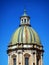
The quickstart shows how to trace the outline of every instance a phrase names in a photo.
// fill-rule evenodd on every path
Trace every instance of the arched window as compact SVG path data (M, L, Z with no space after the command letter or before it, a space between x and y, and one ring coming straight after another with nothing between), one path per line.
M26 19L24 19L24 23L26 23Z
M25 57L25 65L29 65L29 58L27 57Z
M23 19L21 19L21 20L23 24Z
M38 55L37 58L37 65L39 65L40 55Z
M12 55L13 61L13 65L17 65L16 62L16 55L14 54Z
M16 58L13 58L13 65L16 65Z

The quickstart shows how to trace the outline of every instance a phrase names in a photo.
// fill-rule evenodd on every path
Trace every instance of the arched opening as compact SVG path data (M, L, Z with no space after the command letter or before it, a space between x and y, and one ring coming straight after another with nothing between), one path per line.
M16 55L14 53L12 56L13 61L13 65L17 65L16 60Z
M37 58L37 65L40 65L40 55L38 55Z
M37 57L37 65L39 65L39 59Z
M24 23L26 23L26 19L24 19Z
M16 58L13 58L13 65L16 65Z
M29 57L25 57L25 65L29 65Z
M24 61L25 61L24 65L29 65L30 54L26 53L25 55L24 53Z

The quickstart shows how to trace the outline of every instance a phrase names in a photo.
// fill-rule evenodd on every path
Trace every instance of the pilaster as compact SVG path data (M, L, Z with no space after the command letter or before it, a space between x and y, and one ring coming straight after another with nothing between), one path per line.
M37 53L35 51L35 65L37 65Z
M43 55L41 53L41 65L43 65Z

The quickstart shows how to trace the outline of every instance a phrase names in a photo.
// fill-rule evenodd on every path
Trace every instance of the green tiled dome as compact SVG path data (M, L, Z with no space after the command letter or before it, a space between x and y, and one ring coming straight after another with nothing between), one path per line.
M12 44L23 43L30 44L28 43L32 44L30 43L35 43L40 44L40 40L38 34L34 31L35 30L31 28L33 27L28 26L24 25L26 26L20 26L15 32L12 37L11 43L12 42L11 44L14 45Z
M30 28L30 17L26 14L26 10L24 10L24 12L23 16L20 17L20 26L15 32L12 37L11 44L14 45L12 44L24 43L28 44L31 43L29 44L33 43L36 44L34 43L39 44L40 44L40 40L38 35L34 30L31 26Z

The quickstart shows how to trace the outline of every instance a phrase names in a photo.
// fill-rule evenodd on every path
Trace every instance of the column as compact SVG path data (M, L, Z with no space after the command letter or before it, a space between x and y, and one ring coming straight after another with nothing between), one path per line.
M18 65L18 52L17 54L17 60L16 58L17 62L16 60L17 65Z
M39 65L41 65L41 58L39 58Z
M28 54L26 57L28 56L29 59L29 65L34 65L32 64L33 63L33 59L32 59L34 57L32 56L33 54L31 53L30 56ZM29 54L29 53L28 53Z
M22 52L18 53L18 65L23 65L22 62L23 61L22 56Z
M41 53L41 65L43 65L43 57Z
M11 65L12 63L11 59L11 55L8 55L8 65Z
M35 57L34 59L34 55L32 51L32 65L33 65L34 61Z
M37 65L37 55L35 51L35 65Z

